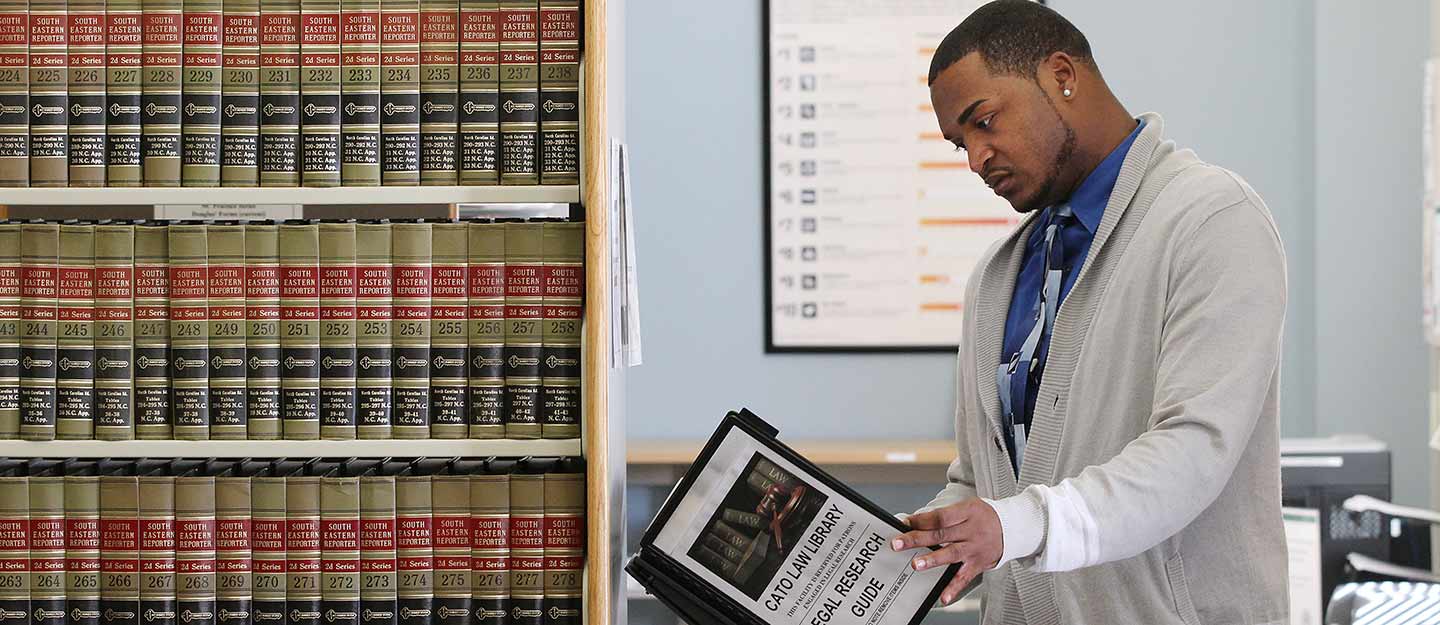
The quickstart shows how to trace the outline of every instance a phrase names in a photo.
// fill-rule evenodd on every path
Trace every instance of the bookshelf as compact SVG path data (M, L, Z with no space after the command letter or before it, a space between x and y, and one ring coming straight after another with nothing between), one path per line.
M166 188L14 188L0 189L0 202L9 205L155 205L178 204L289 204L312 205L399 204L511 204L577 203L581 201L580 187L576 185L549 186L456 186L366 187L281 187L211 188L180 187Z
M578 456L582 455L581 439L555 440L519 440L511 439L481 440L465 439L447 440L427 439L423 440L361 440L277 441L223 440L191 441L184 440L80 441L30 441L10 440L0 441L0 457L156 458L175 457L210 458L260 458L283 457L298 458L399 457Z

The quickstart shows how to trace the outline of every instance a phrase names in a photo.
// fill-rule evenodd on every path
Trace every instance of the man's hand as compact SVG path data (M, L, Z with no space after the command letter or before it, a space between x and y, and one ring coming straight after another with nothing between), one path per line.
M936 551L930 551L917 556L911 563L916 571L958 562L964 563L940 595L941 604L947 605L958 599L960 594L980 573L995 567L1003 553L1003 536L999 518L993 508L978 498L972 498L961 502L927 512L910 515L907 521L912 530L901 535L892 541L892 548L896 551L927 547L942 547Z

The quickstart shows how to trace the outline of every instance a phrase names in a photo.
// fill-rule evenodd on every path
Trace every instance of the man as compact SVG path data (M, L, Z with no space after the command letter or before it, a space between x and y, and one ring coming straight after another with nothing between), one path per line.
M979 9L946 37L933 57L929 80L932 103L943 135L967 155L971 169L1027 219L981 258L969 283L959 358L956 428L959 456L948 469L948 484L928 506L907 519L912 530L895 540L894 549L937 546L914 560L916 569L964 563L940 597L949 604L976 580L983 586L984 623L1073 624L1286 623L1286 550L1281 518L1277 411L1280 343L1286 299L1285 255L1264 201L1240 178L1163 139L1163 120L1153 113L1134 118L1108 89L1084 36L1055 11L1028 0L998 0Z

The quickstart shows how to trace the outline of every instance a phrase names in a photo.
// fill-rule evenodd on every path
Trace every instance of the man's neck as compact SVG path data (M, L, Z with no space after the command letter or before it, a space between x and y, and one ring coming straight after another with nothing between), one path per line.
M1079 174L1070 190L1071 195L1091 174L1136 128L1140 123L1123 108L1117 100L1098 121L1087 124L1092 131L1087 138L1080 140L1075 153L1076 159L1081 165Z

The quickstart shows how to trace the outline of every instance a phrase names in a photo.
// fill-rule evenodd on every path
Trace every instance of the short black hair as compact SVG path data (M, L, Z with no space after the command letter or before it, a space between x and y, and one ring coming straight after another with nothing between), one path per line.
M1085 36L1069 21L1052 9L1032 0L995 0L980 7L950 32L939 45L932 59L929 74L929 84L933 84L940 73L973 52L979 52L988 69L993 73L1034 78L1036 66L1055 52L1063 52L1094 66L1090 45Z

